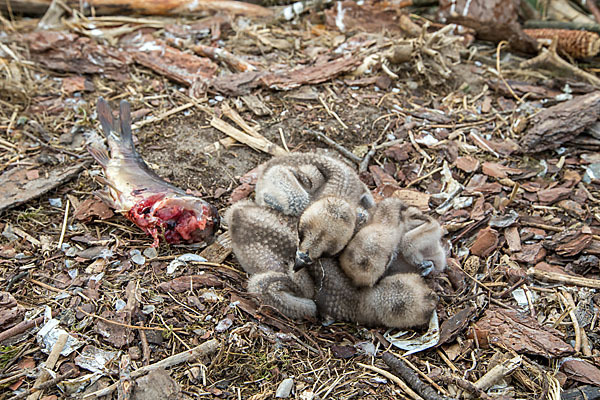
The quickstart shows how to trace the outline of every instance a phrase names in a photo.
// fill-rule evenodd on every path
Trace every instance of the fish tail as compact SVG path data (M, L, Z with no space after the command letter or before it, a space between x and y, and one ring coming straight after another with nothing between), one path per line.
M120 103L120 114L119 118L120 120L121 136L121 140L131 149L135 148L134 147L132 135L131 120L131 116L130 105L127 101L123 100Z
M100 122L105 135L107 138L110 137L114 126L114 119L111 108L107 102L100 96L97 103L97 110L98 118Z

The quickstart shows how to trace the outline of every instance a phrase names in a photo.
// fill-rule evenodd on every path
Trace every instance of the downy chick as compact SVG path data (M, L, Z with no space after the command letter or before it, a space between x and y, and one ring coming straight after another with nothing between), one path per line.
M357 222L357 217L360 218L361 212L344 199L334 196L326 196L315 201L303 212L299 219L298 228L299 243L297 250L294 270L298 270L318 259L323 255L333 256L343 250L353 236Z
M428 322L437 303L437 297L418 274L410 273L387 276L372 287L357 288L341 269L338 262L335 258L322 258L307 267L314 280L316 291L315 300L319 313L322 317L353 322L370 326L384 326L394 328L405 328L423 325Z
M257 294L263 303L274 307L284 314L291 318L315 317L317 312L316 307L312 299L314 295L314 284L306 270L294 275L291 270L298 242L297 225L297 218L285 215L267 207L260 206L251 201L247 200L238 202L231 206L226 213L225 217L231 236L233 251L241 265L250 276L248 287L249 292Z
M339 257L341 268L357 286L372 286L384 275L395 272L419 272L424 276L429 274L433 269L442 270L445 266L445 253L441 244L442 231L437 221L424 215L417 209L413 207L407 207L401 200L393 198L383 199L375 208L370 222L357 232Z
M310 153L291 153L287 155L273 158L262 166L260 170L255 190L257 204L270 207L287 215L299 216L313 200L330 195L338 196L347 200L351 203L362 203L365 208L370 208L374 203L372 196L365 184L361 182L355 171L342 161L329 156Z

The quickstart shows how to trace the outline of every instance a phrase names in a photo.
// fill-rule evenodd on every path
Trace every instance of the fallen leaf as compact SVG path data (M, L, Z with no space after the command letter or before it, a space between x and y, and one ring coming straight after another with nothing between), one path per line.
M352 346L351 346L332 345L330 348L337 359L338 358L347 359L353 357L357 352L356 348Z

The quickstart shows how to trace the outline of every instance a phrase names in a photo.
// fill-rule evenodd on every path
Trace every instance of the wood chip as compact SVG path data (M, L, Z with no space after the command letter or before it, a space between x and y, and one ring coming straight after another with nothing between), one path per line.
M480 163L477 159L471 156L462 156L464 157L459 157L457 158L455 163L456 167L468 173L471 173L476 171L479 169Z
M475 241L470 247L471 253L480 257L487 257L493 251L497 248L498 243L499 235L497 231L491 228L487 227L479 231L477 237Z

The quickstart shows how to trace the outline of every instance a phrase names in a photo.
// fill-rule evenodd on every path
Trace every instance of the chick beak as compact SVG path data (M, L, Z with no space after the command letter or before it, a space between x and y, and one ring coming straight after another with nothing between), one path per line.
M297 252L296 255L294 267L294 272L296 272L300 270L306 266L312 264L312 259L306 253L302 252Z

